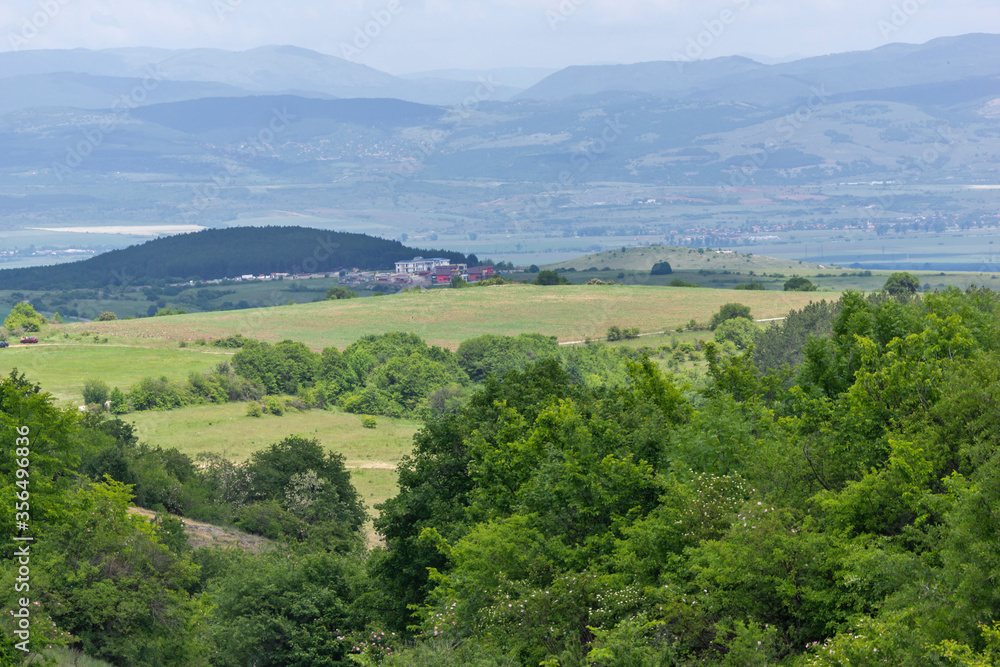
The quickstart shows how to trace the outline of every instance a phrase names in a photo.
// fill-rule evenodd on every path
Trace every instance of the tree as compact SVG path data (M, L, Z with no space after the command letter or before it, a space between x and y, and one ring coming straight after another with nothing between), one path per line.
M529 273L533 273L536 274L540 272L540 270L538 266L534 264L533 264L529 266L528 271Z
M718 342L730 341L740 350L746 349L753 344L755 335L759 331L755 323L751 319L740 317L724 320L715 330L714 338Z
M796 291L805 292L816 291L816 286L806 278L798 276L794 276L786 281L784 284L784 291Z
M86 381L82 392L84 403L88 405L97 404L103 406L105 402L109 400L110 393L110 389L107 383L99 379L92 379Z
M15 305L10 313L4 321L4 326L9 332L20 328L26 332L38 332L45 323L45 319L34 310L33 306L26 302L20 302Z
M673 273L672 268L669 262L663 261L654 264L651 270L650 275L667 275Z
M107 321L113 321L118 319L117 315L113 312L109 311L104 311L95 319L100 322Z
M326 300L338 300L355 298L358 296L356 292L341 286L331 286L326 293Z
M918 279L910 273L906 272L897 272L890 275L883 286L883 290L895 297L915 294L920 286Z
M462 288L470 286L461 276L454 276L450 282L450 288Z
M571 284L570 281L563 276L552 270L544 270L539 272L532 284L548 286L553 285L567 285Z
M713 315L710 321L710 329L714 331L721 323L727 320L739 317L753 320L750 307L739 303L728 303L723 305L717 313Z

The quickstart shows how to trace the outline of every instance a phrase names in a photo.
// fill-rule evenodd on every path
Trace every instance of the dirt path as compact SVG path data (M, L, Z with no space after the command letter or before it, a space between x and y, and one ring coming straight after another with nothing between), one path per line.
M172 515L181 520L185 528L189 545L193 548L217 546L234 546L253 553L257 553L270 542L267 538L251 535L235 529L224 528L214 525ZM153 511L137 507L130 507L128 512L146 517L149 521L157 515Z

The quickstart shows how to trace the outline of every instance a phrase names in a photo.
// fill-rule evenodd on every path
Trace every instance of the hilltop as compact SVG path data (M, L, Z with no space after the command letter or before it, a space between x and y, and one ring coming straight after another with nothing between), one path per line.
M651 270L655 263L667 261L674 271L688 271L705 269L714 271L763 272L772 271L785 272L790 271L807 272L831 267L812 263L793 261L726 250L712 250L653 245L645 247L622 248L589 255L579 258L546 266L547 269L574 269L581 271L593 268L619 270Z
M327 272L356 267L365 270L392 269L394 262L418 256L447 258L455 262L478 262L475 257L449 251L411 248L400 243L365 235L289 226L275 227L212 229L161 238L123 249L105 253L84 261L52 266L0 270L0 282L8 289L30 289L35 290L92 288L132 284L147 284L155 279L178 282L196 278L207 280L278 272L301 273Z

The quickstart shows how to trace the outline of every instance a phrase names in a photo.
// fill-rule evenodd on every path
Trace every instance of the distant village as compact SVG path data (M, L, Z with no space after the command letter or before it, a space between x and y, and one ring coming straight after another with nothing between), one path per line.
M274 272L259 275L247 274L236 277L197 281L187 281L178 285L217 284L229 282L240 282L286 280L303 280L339 277L341 285L360 285L374 283L402 288L410 286L425 287L450 283L456 276L467 282L474 283L488 279L498 273L493 265L486 265L471 267L464 263L452 264L450 259L417 257L409 260L395 262L395 272L364 271L357 268L336 271L308 273ZM523 273L522 269L502 273Z

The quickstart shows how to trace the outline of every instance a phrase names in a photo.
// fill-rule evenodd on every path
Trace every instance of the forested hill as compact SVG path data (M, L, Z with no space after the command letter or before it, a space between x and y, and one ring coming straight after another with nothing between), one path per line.
M363 235L299 227L268 227L213 229L162 238L126 248L105 253L84 261L53 266L0 270L0 283L7 289L56 289L93 288L173 278L186 280L193 278L210 279L276 272L320 272L355 267L367 270L392 269L395 262L419 256L448 258L455 262L477 261L475 257L448 251L410 248L398 242Z

